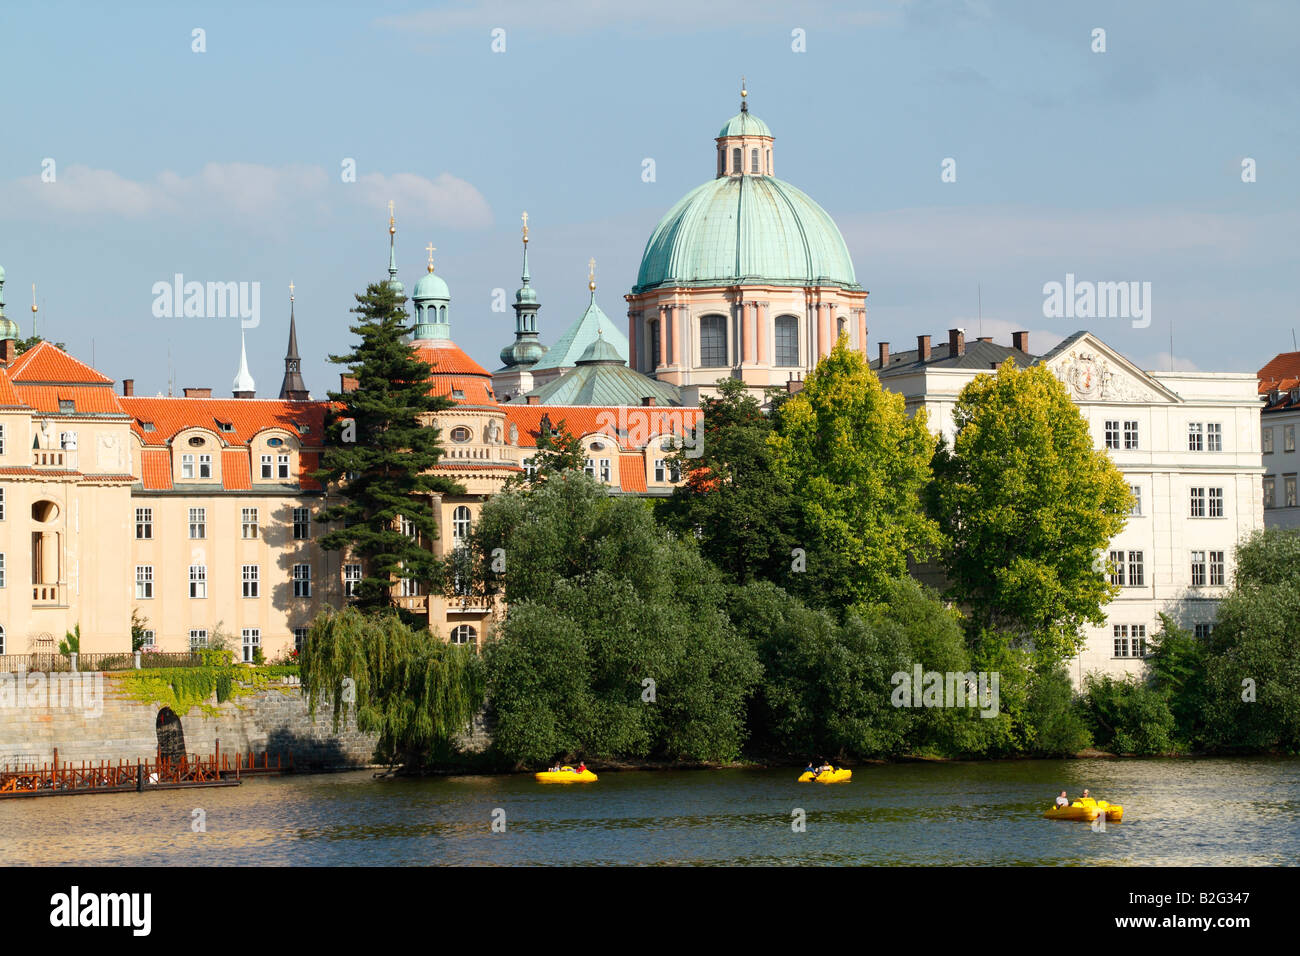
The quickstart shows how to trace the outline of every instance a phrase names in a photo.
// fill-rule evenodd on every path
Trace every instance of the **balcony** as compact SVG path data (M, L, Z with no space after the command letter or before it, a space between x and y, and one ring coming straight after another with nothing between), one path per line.
M61 450L38 449L33 451L33 467L38 468L64 469L69 466L66 463L67 453Z
M428 597L424 595L416 596L399 596L395 599L398 606L405 610L415 613L428 613Z
M32 584L33 590L32 602L34 607L67 607L66 592L67 587L66 583Z

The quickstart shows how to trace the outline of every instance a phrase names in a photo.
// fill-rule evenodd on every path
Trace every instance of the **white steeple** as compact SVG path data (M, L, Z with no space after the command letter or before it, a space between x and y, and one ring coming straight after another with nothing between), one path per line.
M248 369L243 329L241 328L241 353L239 369L233 383L233 395L237 398L252 398L255 393L255 383Z

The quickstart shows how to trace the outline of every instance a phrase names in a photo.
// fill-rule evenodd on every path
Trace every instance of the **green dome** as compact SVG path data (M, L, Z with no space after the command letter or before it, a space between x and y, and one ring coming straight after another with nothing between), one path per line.
M20 331L16 323L0 314L0 341L12 339L17 340L21 339Z
M433 272L427 272L417 282L414 288L412 298L417 300L422 299L450 299L449 289L444 280Z
M547 347L534 338L519 338L513 343L502 348L499 354L504 368L510 368L521 365L531 365L541 359L547 353Z
M705 287L757 283L803 287L829 285L859 289L850 255L835 222L816 202L792 185L772 177L744 175L715 178L687 194L660 221L646 245L633 294L664 285Z
M603 335L598 335L596 340L589 345L578 360L577 365L601 362L613 362L625 365L624 360L615 346L605 341Z
M735 136L760 136L769 137L773 135L768 127L763 121L747 111L742 110L730 119L721 129L718 135L719 138Z

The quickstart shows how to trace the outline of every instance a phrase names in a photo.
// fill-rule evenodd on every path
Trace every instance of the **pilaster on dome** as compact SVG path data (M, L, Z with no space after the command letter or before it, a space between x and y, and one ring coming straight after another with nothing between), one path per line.
M774 176L773 154L772 145L774 138L768 125L749 111L747 99L748 92L742 76L741 110L724 124L715 140L717 145L717 178L728 176Z

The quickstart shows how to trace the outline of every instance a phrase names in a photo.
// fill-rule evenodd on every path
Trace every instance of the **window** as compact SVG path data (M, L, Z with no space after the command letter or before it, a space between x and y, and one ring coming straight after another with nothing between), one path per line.
M59 412L65 414L75 413L75 399L59 399L58 404Z
M1204 587L1206 584L1206 552L1202 551L1191 551L1191 587Z
M1276 478L1271 476L1263 478L1263 508L1268 509L1276 508L1275 485Z
M415 579L403 577L399 579L399 594L403 597L413 597L420 596L421 592L420 587L420 582Z
M259 595L259 565L242 565L242 593L244 598L257 598Z
M193 599L207 597L206 582L206 566L202 565L191 565L189 568L189 596Z
M1128 625L1113 625L1113 656L1116 658L1127 658L1129 654Z
M293 566L292 573L294 598L311 598L311 567L307 564L298 564Z
M798 321L796 317L786 315L777 317L775 321L775 364L779 366L799 366Z
M706 315L700 319L700 346L701 366L706 367L723 367L727 365L726 319L719 315Z
M1110 574L1110 583L1113 585L1124 586L1126 582L1124 556L1124 551L1112 550L1109 554L1109 559L1113 568Z
M192 539L204 539L206 536L206 508L189 508L189 537Z
M584 461L584 470L587 475L594 478L595 476L595 463L593 458L586 458Z
M476 632L474 626L461 624L451 630L450 643L456 645L474 645L476 642Z
M5 516L5 489L0 486L0 520L4 520Z
M348 564L344 566L344 596L350 598L356 596L356 588L362 577L360 564Z
M199 478L212 478L212 456L209 454L202 454L198 456L199 474Z
M258 526L258 508L243 508L241 514L241 534L244 539L256 539L259 533Z
M1262 432L1262 453L1266 455L1274 453L1274 442L1273 427L1271 426L1264 426Z
M301 652L305 643L308 632L308 627L295 627L293 630L295 651Z
M1203 425L1200 423L1189 423L1188 428L1188 451L1202 451L1204 447L1203 438Z
M534 457L528 457L523 460L522 465L525 477L530 480L536 478L537 470L536 463Z
M283 446L283 439L276 437L272 437L267 440L267 446L277 448Z
M144 540L152 539L153 523L152 508L135 508L135 515L136 528L135 535L137 539Z
M194 472L195 456L192 454L182 454L182 463L181 478L190 479L194 477Z
M1295 437L1295 425L1286 425L1283 430L1283 436L1284 452L1293 452L1296 450Z
M1129 581L1128 586L1133 587L1139 587L1144 585L1144 555L1142 551L1138 550L1132 550L1128 552L1128 573Z
M1193 518L1202 518L1206 516L1206 489L1194 487L1190 489L1190 501L1189 516Z
M415 542L418 543L420 539L419 531L414 522L405 515L398 515L398 529L402 535Z
M680 480L680 467L678 463L671 459L655 459L654 465L655 469L655 480L659 482L676 482Z
M759 150L755 148L756 149L751 149L751 173L756 174L760 172L759 161Z
M298 540L305 540L311 538L311 513L309 508L303 507L297 507L292 510L293 539Z
M260 455L260 476L262 479L269 480L273 478L272 465L272 456L267 454Z
M277 478L282 479L289 479L289 468L290 456L286 454L276 455L277 465Z
M732 173L742 173L742 152L740 148L733 148L732 153Z
M1129 450L1139 449L1139 437L1138 422L1134 420L1123 422L1124 438L1124 449Z
M1297 506L1297 475L1284 475L1284 483L1285 507L1293 508Z
M1137 624L1133 625L1120 625L1113 625L1113 657L1118 658L1142 658L1147 656L1146 635L1146 625Z
M135 595L137 599L153 599L153 566L136 566L136 588Z
M4 553L0 553L0 588L4 588L6 584L5 558Z
M1129 516L1142 516L1142 489L1140 485L1129 485L1129 489L1133 497L1133 503L1130 509Z
M649 366L652 370L658 367L661 352L660 341L661 330L659 321L651 321L649 324L650 342L650 359Z
M5 633L4 628L0 625L0 655L5 654L6 650L5 637Z
M1208 516L1211 518L1220 518L1224 517L1224 492L1223 488L1208 488Z
M243 655L242 660L246 663L252 663L256 658L256 653L260 648L260 629L254 628L247 628L242 630L242 647Z
M5 426L2 424L0 424L0 455L4 455L5 439Z
M1146 625L1130 625L1130 632L1131 644L1130 648L1134 657L1143 658L1147 657L1146 636Z
M1110 562L1115 567L1110 576L1110 580L1113 585L1132 587L1142 586L1144 582L1144 557L1142 551L1131 551L1111 550L1110 555Z
M1206 428L1206 441L1207 451L1214 452L1222 452L1222 427L1221 423L1207 423Z
M468 427L462 426L457 426L450 431L449 436L452 442L463 443L470 441L472 436L472 432Z
M1223 551L1211 551L1209 554L1209 582L1210 586L1223 586L1225 583L1225 556Z
M472 523L472 517L469 507L461 505L455 508L452 514L452 534L454 542L459 544L467 538L470 532Z
M1109 449L1120 449L1120 424L1118 420L1108 420L1104 422L1105 443L1105 447Z
M142 644L141 649L147 651L154 650L156 647L155 631L151 629L142 630Z
M602 457L599 461L599 472L600 480L607 483L611 481L612 472L611 467L611 459Z
M1204 640L1211 638L1213 630L1213 622L1197 622L1194 626L1194 634L1197 639Z
M208 639L208 633L206 629L191 629L189 632L189 641L191 652L207 647Z

